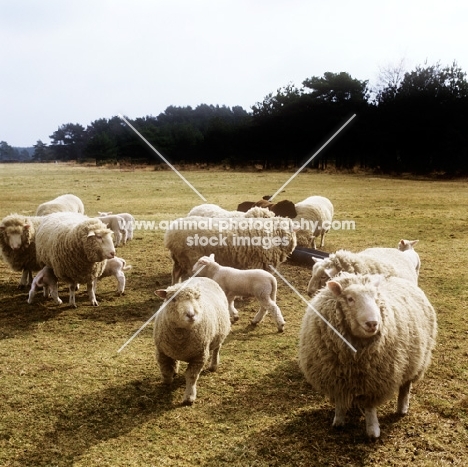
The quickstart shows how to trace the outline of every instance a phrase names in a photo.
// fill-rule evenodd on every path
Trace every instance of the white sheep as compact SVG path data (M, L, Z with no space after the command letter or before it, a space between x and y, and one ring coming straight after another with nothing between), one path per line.
M401 278L342 273L328 283L311 301L302 321L299 339L299 366L306 379L316 390L325 395L335 404L335 415L332 426L344 426L346 411L355 405L364 409L367 435L373 439L381 436L376 408L398 394L397 414L404 415L408 412L411 384L422 378L430 364L432 351L435 345L437 332L437 318L434 309L423 292L416 284ZM334 330L346 339L355 349L355 354ZM319 312L319 317L312 308Z
M385 276L397 276L411 281L417 284L417 275L410 258L406 255L394 248L369 248L357 253L346 250L339 250L331 254L326 258L314 258L315 263L312 269L312 274L308 284L307 290L308 296L313 296L318 290L324 286L327 281L343 271L350 273L374 273L381 274Z
M135 219L133 215L129 213L117 213L117 215L124 219L124 228L125 232L122 241L124 245L126 242L132 240L135 226ZM113 214L112 211L108 212L99 212L98 210L99 217L104 217Z
M186 387L183 404L190 405L195 401L197 392L196 384L200 374L206 364L210 361L209 371L216 371L218 366L220 349L226 337L230 331L230 319L227 300L225 294L216 282L208 278L195 277L186 282L177 284L166 289L155 291L159 296L165 299L164 303L155 315L153 333L156 350L156 356L164 382L169 385L178 371L180 361L189 362L185 373L186 381Z
M43 288L44 297L51 296L56 304L59 305L63 302L58 295L58 281L51 267L45 266L35 277L32 283L27 302L32 305L33 298L40 288Z
M214 253L220 265L241 269L262 269L269 270L270 265L276 268L285 261L296 246L296 236L290 219L274 217L270 218L211 218L192 216L174 220L166 231L164 237L164 245L169 250L173 261L172 280L173 284L191 275L192 268L199 258Z
M126 265L126 261L122 258L118 257L115 257L107 260L104 270L100 276L96 280L101 279L105 277L115 276L117 280L117 295L123 295L125 290L126 280L125 276L124 271L129 270L133 267L130 265ZM96 282L94 286L97 286Z
M98 306L95 294L95 279L101 275L105 268L106 260L115 257L115 250L112 239L112 232L97 218L90 218L78 213L54 213L45 217L36 233L36 249L37 259L40 264L51 267L59 280L69 284L69 304L76 307L75 296L77 284L87 284L87 290L90 301L93 306Z
M98 219L106 225L114 234L114 244L116 247L126 243L127 236L127 232L125 228L126 223L122 216L116 215L99 216Z
M18 287L22 288L32 283L33 271L38 271L42 268L38 263L36 257L35 239L36 231L44 218L35 216L30 217L17 214L10 214L2 219L0 223L0 255L7 264L15 271L22 271L22 276Z
M418 253L414 250L414 246L420 241L418 240L409 240L401 239L398 245L398 250L403 252L410 257L414 265L417 274L419 277L421 262Z
M194 216L216 218L244 218L263 217L268 218L275 217L275 213L264 207L255 206L243 212L234 210L232 211L227 210L217 205L208 203L206 204L199 205L191 209L187 216L190 217Z
M36 211L36 216L45 216L52 213L59 212L75 212L79 213L84 214L84 207L83 203L80 198L72 194L67 194L56 197L55 199L43 203L39 205Z
M209 256L202 256L193 267L194 273L200 270L198 277L209 277L219 284L227 296L230 314L232 323L239 319L238 312L234 305L234 301L236 297L256 297L261 307L251 322L254 326L261 322L268 311L275 320L277 324L278 332L284 332L285 321L276 302L277 284L276 278L270 273L262 269L257 269L241 270L234 268L222 266L216 262L213 253Z
M295 204L297 215L294 219L295 223L299 228L297 232L297 242L298 246L302 246L316 248L316 238L321 236L320 247L325 246L325 236L329 231L331 227L334 213L334 206L328 198L321 196L311 196L302 201Z

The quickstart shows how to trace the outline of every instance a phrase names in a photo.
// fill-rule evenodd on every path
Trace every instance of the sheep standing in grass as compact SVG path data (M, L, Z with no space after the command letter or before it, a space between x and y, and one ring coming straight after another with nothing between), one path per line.
M244 212L238 211L229 211L217 205L207 203L192 208L188 214L188 217L196 216L214 218L237 218L268 217L275 217L275 213L265 208L254 206Z
M101 279L105 277L115 276L117 280L117 295L123 295L125 290L126 280L125 276L124 271L129 270L133 267L130 265L126 265L126 262L123 258L115 257L107 260L104 270L100 276L96 280ZM96 282L94 286L97 286Z
M377 416L377 407L389 400L398 392L397 413L403 415L408 413L411 384L422 378L430 364L432 351L435 345L437 332L437 322L436 313L423 292L416 284L401 278L342 273L327 284L311 301L302 321L299 342L299 366L306 379L317 391L328 396L335 405L335 414L333 426L344 426L346 411L354 406L364 408L367 435L372 438L380 437L380 429ZM317 314L312 311L312 307L356 349L355 353L346 344Z
M215 372L218 366L220 349L226 337L230 331L230 319L227 300L223 291L216 282L208 278L201 278L195 277L184 283L180 283L163 290L159 290L155 293L166 300L156 314L154 321L154 340L156 348L156 357L165 383L170 384L178 371L180 361L188 362L186 373L186 389L183 404L190 405L195 401L197 392L196 386L200 373L210 360L209 370Z
M419 254L414 250L414 246L418 243L419 240L412 240L414 241L409 240L401 239L398 245L398 250L403 252L410 257L414 265L418 277L419 276L420 268L421 264Z
M126 243L127 236L127 232L125 228L125 220L121 216L117 215L110 215L104 216L99 216L98 219L106 225L114 234L114 244L116 247Z
M297 242L298 246L302 246L316 248L316 238L321 236L320 247L324 247L325 243L325 236L329 231L331 227L334 213L334 209L333 205L329 199L321 196L311 196L302 201L295 204L297 215L293 220L299 227L297 234Z
M116 215L124 219L124 227L124 232L122 240L123 244L133 239L133 235L135 224L135 220L134 216L129 213L117 213ZM110 212L98 212L99 217L104 217L113 214L111 210Z
M209 256L202 256L193 267L194 273L200 270L198 276L203 277L209 277L219 284L227 296L230 314L232 323L239 319L238 312L234 305L234 301L236 297L256 297L260 305L260 309L251 322L255 325L261 322L268 311L275 320L277 324L278 332L284 332L285 321L276 302L277 282L275 277L268 272L261 269L257 269L241 270L229 267L221 266L216 262L213 253Z
M45 217L36 234L36 249L37 259L40 264L51 267L58 279L68 284L70 292L69 301L70 305L76 307L75 296L77 284L87 284L88 295L92 305L98 306L95 294L95 279L101 275L105 268L106 260L115 257L115 250L112 239L112 232L97 218L90 218L78 213L54 213Z
M80 198L72 194L65 194L58 197L52 200L43 203L39 205L36 211L36 216L45 216L52 213L59 212L75 212L79 213L84 214L84 207L83 203Z
M49 266L45 266L35 277L32 283L27 303L32 304L33 298L40 288L43 288L44 293L44 297L52 296L53 299L56 304L60 305L62 301L58 296L58 281L53 271Z
M348 250L339 250L323 259L318 258L314 258L315 263L312 269L312 274L308 284L307 290L308 296L313 296L318 290L324 286L327 281L343 271L350 273L358 273L362 274L371 273L381 274L385 276L397 276L411 281L417 284L417 275L410 258L406 255L394 248L368 248L368 249L355 253Z
M9 266L15 271L22 271L22 276L18 287L22 288L32 283L33 271L38 271L42 268L37 261L36 256L35 238L37 230L43 219L42 217L29 217L17 214L12 214L3 218L0 224L0 255Z

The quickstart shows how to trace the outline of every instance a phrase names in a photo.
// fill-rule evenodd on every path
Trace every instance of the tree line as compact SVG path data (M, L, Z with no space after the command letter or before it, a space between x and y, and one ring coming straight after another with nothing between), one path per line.
M368 82L355 79L346 72L337 73L327 72L321 77L312 77L304 80L301 87L289 84L266 96L248 112L239 106L231 107L203 104L194 108L170 106L159 115L128 119L142 136L172 163L202 163L225 164L236 167L259 163L264 168L282 168L301 165L352 116L357 116L320 154L310 165L321 169L331 163L338 168L360 167L384 172L441 173L452 175L466 174L468 169L468 84L465 72L455 63L447 66L423 64L408 72L399 67L382 71L379 85L371 90ZM119 116L108 119L98 119L85 128L79 124L64 124L50 136L51 142L48 146L40 141L34 146L34 160L93 160L98 164L122 161L144 161L157 164L163 161Z

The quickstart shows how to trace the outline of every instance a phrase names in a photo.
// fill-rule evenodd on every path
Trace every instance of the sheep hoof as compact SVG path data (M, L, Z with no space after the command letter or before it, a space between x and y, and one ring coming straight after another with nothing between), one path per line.
M183 399L182 405L185 406L192 406L194 401L189 399L185 399L184 401Z

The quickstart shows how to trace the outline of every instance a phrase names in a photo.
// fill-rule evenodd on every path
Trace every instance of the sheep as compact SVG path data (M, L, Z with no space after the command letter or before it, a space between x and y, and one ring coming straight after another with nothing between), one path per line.
M79 213L84 214L84 205L80 198L72 194L67 194L56 197L55 199L43 203L39 205L36 211L35 216L45 216L52 213L59 212L75 212Z
M333 205L329 199L321 196L311 196L302 201L295 204L297 215L293 220L300 226L297 232L297 242L298 246L309 247L316 249L316 237L321 237L320 245L321 249L325 244L325 236L330 230L334 213Z
M22 288L32 283L32 275L33 271L39 271L42 267L37 263L35 241L36 232L43 219L42 217L32 216L29 217L18 214L10 214L2 219L0 223L0 254L5 262L15 271L21 271L22 275L18 287Z
M419 240L409 240L401 239L398 245L398 250L403 252L410 257L413 262L417 275L419 277L421 263L418 253L414 250L414 246L418 243Z
M307 294L312 297L328 280L334 277L342 271L353 273L377 273L386 276L395 276L403 278L417 284L417 275L410 258L394 248L369 248L357 253L346 250L339 250L323 259L314 258L315 263L312 269L312 274L307 287Z
M342 273L327 284L311 301L302 321L299 338L298 364L306 379L316 390L325 395L335 404L335 415L332 426L339 427L344 426L346 411L353 406L364 408L367 434L370 438L379 438L380 430L376 408L390 399L398 392L397 414L403 415L408 412L411 385L422 378L430 363L437 336L437 318L434 309L421 289L415 284L402 278ZM334 331L338 332L357 352L352 351Z
M114 257L107 260L105 266L104 270L100 276L96 280L111 276L115 276L117 280L118 285L117 290L117 295L123 295L125 290L126 280L125 276L124 271L131 269L133 267L130 265L126 265L126 261L122 258L118 257ZM97 284L95 281L95 287Z
M98 305L95 294L95 279L101 275L105 268L106 260L115 257L115 251L112 238L112 232L97 218L91 218L78 213L64 212L51 214L45 217L36 233L36 252L38 262L43 266L51 267L58 279L69 284L69 304L76 307L75 296L77 284L86 283L89 298L93 307Z
M125 220L124 227L125 233L122 240L124 245L128 241L133 240L133 235L135 223L135 219L133 215L129 213L118 213L116 214ZM112 211L108 212L99 212L98 210L99 217L104 217L113 214Z
M261 269L240 270L235 268L222 266L215 261L214 254L208 256L204 256L199 259L192 268L194 273L200 270L198 277L208 277L216 281L220 286L227 296L230 314L232 323L236 321L240 318L234 304L235 297L255 297L260 304L260 309L251 322L251 324L256 325L262 321L268 310L277 323L278 332L284 332L285 321L276 302L277 282L275 277L270 273Z
M273 212L275 216L282 217L296 218L297 212L295 206L293 202L288 200L283 200L276 203L273 203L268 200L264 198L256 202L251 202L247 201L239 204L237 208L238 211L246 212L254 206L266 208Z
M44 297L51 295L57 305L60 305L62 302L58 295L58 281L51 267L45 266L35 277L32 283L29 293L28 300L27 299L28 304L32 304L33 298L40 288L43 288L44 292Z
M271 211L265 208L257 207L253 207L245 212L235 211L229 211L224 209L217 205L216 204L205 204L199 205L191 209L187 216L190 217L195 216L215 218L229 218L233 217L237 218L241 218L248 217L246 218L257 217L275 217L275 214Z
M106 216L101 216L97 217L100 221L104 223L114 234L114 243L115 247L120 246L121 243L126 244L127 232L125 228L126 223L124 219L119 215L108 215Z
M220 265L242 269L252 269L256 268L268 270L270 266L277 267L286 260L296 245L296 238L291 219L273 217L269 218L211 218L193 216L174 220L166 231L164 237L164 245L169 251L173 261L172 278L172 285L191 274L193 266L200 257L214 253Z
M218 367L220 349L225 339L229 333L231 324L226 296L219 285L211 279L202 277L195 277L155 293L166 300L155 315L153 333L156 350L156 357L165 384L171 384L178 371L180 361L189 362L185 373L186 381L186 388L183 401L183 405L192 405L196 398L197 392L196 384L200 374L206 364L210 361L209 371L216 371Z

